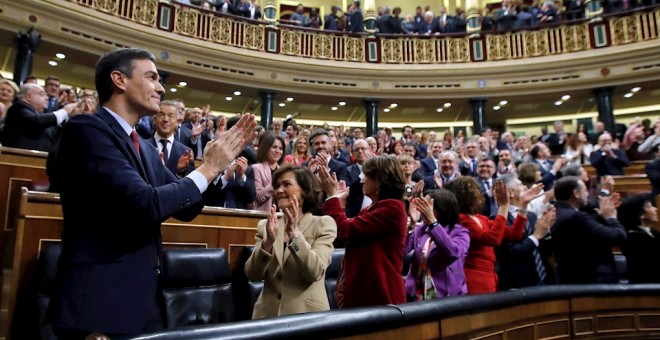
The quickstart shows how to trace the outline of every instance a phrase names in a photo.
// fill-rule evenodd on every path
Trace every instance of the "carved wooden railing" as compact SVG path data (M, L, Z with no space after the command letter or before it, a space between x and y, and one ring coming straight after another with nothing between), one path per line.
M658 7L623 13L592 22L582 21L521 31L484 34L478 36L456 35L426 36L380 36L352 35L294 27L285 25L271 26L266 23L204 10L174 2L170 3L157 0L68 0L74 3L127 20L147 26L185 36L229 46L283 55L335 61L369 63L425 64L463 63L506 60L546 56L597 49L658 39L660 32L660 8ZM54 2L62 0L45 0Z

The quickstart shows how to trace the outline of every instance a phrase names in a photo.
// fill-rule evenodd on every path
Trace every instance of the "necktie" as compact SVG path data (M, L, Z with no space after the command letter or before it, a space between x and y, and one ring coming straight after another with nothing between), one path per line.
M140 155L140 150L138 138L137 132L134 130L133 129L130 135L130 136L133 142L134 147L138 155L139 157Z
M169 158L168 154L169 154L167 145L169 141L170 140L164 139L160 139L160 143L162 144L163 162L167 165Z
M473 175L474 174L476 173L476 166L477 162L476 159L472 159L471 171Z
M539 277L539 282L544 282L544 280L547 274L540 255L537 248L535 248L532 252L534 259L534 260L536 271ZM527 220L526 227L526 231L528 235L532 235L534 231L532 225Z

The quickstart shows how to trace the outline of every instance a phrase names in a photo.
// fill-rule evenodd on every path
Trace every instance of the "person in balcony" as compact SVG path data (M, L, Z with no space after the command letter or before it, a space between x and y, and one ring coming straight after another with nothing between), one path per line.
M512 4L511 0L503 0L500 8L496 10L494 16L494 20L497 25L497 30L502 31L508 31L513 29L515 20L517 15L516 8Z
M340 8L337 6L332 6L331 9L331 13L326 15L325 14L324 21L325 22L324 29L326 30L330 30L335 31L339 30L338 25L338 21L339 19L337 14Z
M304 27L309 27L310 19L310 17L304 15L304 6L301 4L299 4L296 9L296 11L292 14L291 15L290 19L293 24L297 26Z
M468 294L464 268L464 262L467 255L470 243L469 231L459 223L459 206L456 197L446 189L437 189L429 192L425 198L416 198L412 200L409 209L412 221L419 221L422 217L422 222L417 224L407 240L405 253L414 252L409 273L406 279L406 288L408 301L417 301Z
M257 228L256 243L253 252L247 261L244 268L247 277L252 280L264 280L264 287L255 304L252 318L256 319L298 313L330 310L325 285L325 272L331 261L334 248L333 242L337 234L337 227L334 220L328 216L312 216L319 211L322 193L317 179L308 168L291 165L285 165L273 173L274 195L277 205L284 215L283 219L278 219L275 212L275 206L271 207L268 219L259 222Z

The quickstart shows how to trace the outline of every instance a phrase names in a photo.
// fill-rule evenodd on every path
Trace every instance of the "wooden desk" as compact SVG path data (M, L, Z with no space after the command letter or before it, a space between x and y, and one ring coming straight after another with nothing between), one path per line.
M11 271L12 276L8 299L9 303L5 325L0 325L2 332L0 338L10 333L8 325L15 327L24 327L22 320L30 316L25 316L14 313L16 303L26 299L27 290L32 282L40 250L43 244L49 242L59 242L63 226L62 208L60 204L59 195L51 193L33 192L23 188L21 192L18 215L16 234L16 246L14 250L14 259ZM259 211L231 209L212 207L205 207L201 213L191 222L183 222L174 219L170 219L164 222L161 229L164 247L171 248L188 248L192 247L211 248L223 247L229 252L231 245L253 245L255 241L256 227L258 221L267 217L267 213Z
M649 161L631 161L628 167L624 167L624 175L634 175L645 174L645 168ZM591 164L582 166L586 170L590 177L596 176L596 170Z
M636 175L612 176L615 182L614 188L614 192L618 192L623 196L630 194L640 193L645 192L652 192L652 186L650 181L646 174L638 174Z

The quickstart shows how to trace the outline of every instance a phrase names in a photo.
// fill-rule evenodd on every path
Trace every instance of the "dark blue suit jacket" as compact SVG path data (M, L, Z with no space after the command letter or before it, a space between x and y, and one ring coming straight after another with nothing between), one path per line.
M554 161L548 159L549 166L547 170L542 166L540 161L536 159L532 159L532 163L533 162L538 164L540 169L542 178L541 181L544 186L544 191L547 191L553 188L555 180L559 178L559 176L557 176L548 170L551 170L554 164ZM559 175L560 173L556 174Z
M429 157L420 160L420 166L421 174L423 177L430 176L434 175L434 171L438 168L437 167L433 158Z
M161 246L160 224L171 216L185 221L193 218L203 209L202 196L192 179L184 178L179 180L163 166L156 149L140 138L140 157L137 153L130 138L115 119L102 107L96 114L75 116L66 124L61 138L53 179L61 189L61 200L64 217L61 254L58 271L58 278L50 305L55 330L74 332L99 332L107 334L135 334L162 328L161 314L157 302L157 292Z
M247 180L237 179L234 176L223 189L221 180L215 185L211 184L203 196L205 205L241 209L249 209L249 205L256 200L256 190L254 176L254 171L252 167L248 167L245 175Z
M615 149L614 152L618 158L615 159L611 157L602 155L603 151L599 150L592 152L590 156L590 160L593 167L596 169L598 178L607 175L624 175L624 167L627 167L629 165L629 161L625 153L619 149Z
M480 187L481 192L484 199L484 204L482 208L481 214L490 218L494 218L498 211L498 206L494 196L488 196L486 188L484 182L480 177L476 177L476 180ZM490 189L491 193L495 182L495 180L492 180Z
M171 147L170 155L167 162L166 166L175 176L178 175L177 170L178 161L181 156L187 151L193 151L190 148L175 140L174 140L173 144L167 147ZM179 174L183 177L186 176L196 169L193 160L191 160L190 164L182 174ZM154 137L153 136L147 141L152 145L157 148L157 145Z
M503 241L500 247L496 248L497 266L497 271L499 280L498 285L500 290L504 290L531 286L539 284L539 277L536 268L533 252L536 248L544 258L542 248L545 246L546 240L539 240L539 247L528 237L533 234L535 225L538 217L532 212L528 212L527 217L527 226L523 233L522 239L518 241ZM514 220L510 213L508 219L508 225L511 226ZM546 282L550 282L552 275L546 275ZM545 262L544 261L546 272L552 274Z
M616 218L607 219L604 224L599 222L594 216L581 211L577 211L571 206L562 202L556 202L556 221L551 230L553 246L555 253L559 283L563 284L606 283L618 283L615 264L612 252L612 247L621 247L626 239L626 231Z
M348 218L357 216L361 209L362 203L364 199L364 196L362 188L362 184L359 176L361 172L357 164L353 164L347 168L347 177L346 184L350 189L349 194L347 198L345 210Z

